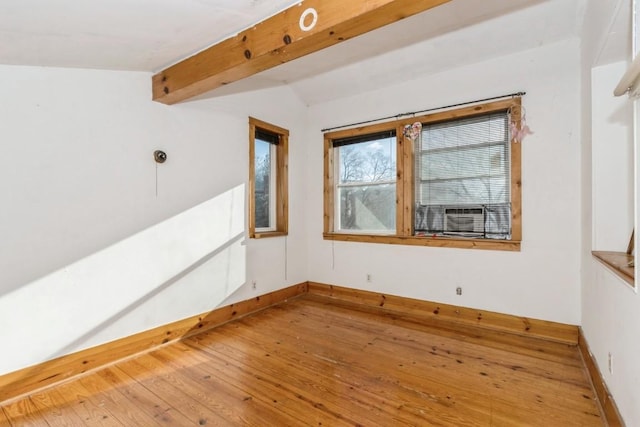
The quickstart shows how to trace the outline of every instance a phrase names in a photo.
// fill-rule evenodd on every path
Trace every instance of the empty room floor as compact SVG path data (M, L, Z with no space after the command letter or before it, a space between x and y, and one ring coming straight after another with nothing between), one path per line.
M0 426L268 426L604 426L594 392L578 349L574 346L486 331L471 334L336 304L317 296L306 295L277 305L184 340L126 360L2 406L0 412Z

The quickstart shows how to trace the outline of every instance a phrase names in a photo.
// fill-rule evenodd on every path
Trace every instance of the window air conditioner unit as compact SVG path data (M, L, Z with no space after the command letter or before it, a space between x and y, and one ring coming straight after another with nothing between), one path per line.
M476 235L480 235L484 234L484 207L480 206L478 207L445 207L444 212L444 232L451 234Z

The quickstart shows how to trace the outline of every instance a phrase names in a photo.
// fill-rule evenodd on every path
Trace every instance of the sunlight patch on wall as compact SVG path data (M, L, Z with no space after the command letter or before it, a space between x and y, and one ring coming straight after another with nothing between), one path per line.
M0 324L5 325L0 334L3 349L0 361L0 375L66 354L107 342L213 309L246 281L246 260L245 247L242 243L245 231L245 189L243 184L96 253L0 297Z

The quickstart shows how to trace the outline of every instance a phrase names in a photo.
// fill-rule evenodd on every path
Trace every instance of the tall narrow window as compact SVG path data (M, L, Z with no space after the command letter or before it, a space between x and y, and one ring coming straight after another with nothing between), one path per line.
M249 227L250 237L254 238L286 235L288 226L287 167L288 135L288 130L250 117L249 121L250 131L250 152Z

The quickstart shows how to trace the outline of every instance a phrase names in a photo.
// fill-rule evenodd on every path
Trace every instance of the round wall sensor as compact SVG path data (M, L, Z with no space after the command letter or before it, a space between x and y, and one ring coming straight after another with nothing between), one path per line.
M167 155L164 151L160 150L156 150L155 152L154 150L154 158L157 163L164 163L167 159Z

